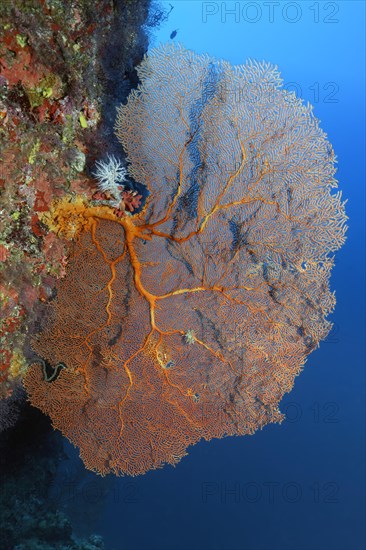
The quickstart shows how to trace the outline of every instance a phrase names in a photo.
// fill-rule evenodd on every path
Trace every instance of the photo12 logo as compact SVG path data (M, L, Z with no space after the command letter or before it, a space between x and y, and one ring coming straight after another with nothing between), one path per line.
M252 504L259 503L271 504L285 503L294 504L305 501L317 504L335 504L339 503L339 492L340 488L338 483L334 481L321 482L317 480L310 484L306 484L295 481L282 482L276 481L266 481L262 482L250 481L243 482L235 481L203 481L201 487L201 499L203 504L239 504L248 503Z
M218 22L225 23L230 22L251 24L261 22L275 23L281 21L291 24L297 23L304 19L317 23L335 24L339 22L339 2L290 2L268 1L259 2L257 1L246 2L242 1L230 2L220 2L206 1L202 3L201 15L203 23Z

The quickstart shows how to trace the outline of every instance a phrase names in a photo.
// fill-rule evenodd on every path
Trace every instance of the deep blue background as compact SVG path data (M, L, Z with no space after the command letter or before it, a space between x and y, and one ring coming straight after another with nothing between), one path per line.
M224 10L235 8L235 2L168 1L174 8L167 23L155 34L154 43L167 42L173 29L178 29L177 38L187 48L238 64L244 63L248 57L271 62L279 67L286 85L314 105L314 111L334 148L339 162L337 177L347 202L347 214L350 218L346 244L338 254L330 285L336 290L337 306L333 315L334 329L327 339L310 357L292 392L281 403L281 409L289 417L281 426L269 426L251 437L226 438L196 445L176 468L167 467L138 478L108 479L104 481L80 468L76 496L68 501L79 531L100 532L107 542L107 550L362 550L366 547L364 525L365 504L364 375L364 252L365 123L364 100L364 39L365 11L363 2L273 2L273 20L267 2L240 2L238 15L225 15ZM75 459L68 465L76 470L81 462ZM205 10L217 12L204 19Z

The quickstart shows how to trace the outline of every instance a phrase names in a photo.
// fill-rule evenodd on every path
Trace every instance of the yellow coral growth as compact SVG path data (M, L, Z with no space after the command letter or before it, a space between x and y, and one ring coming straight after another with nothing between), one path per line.
M49 229L63 237L70 240L78 236L80 232L89 227L90 219L85 215L88 209L88 205L87 201L83 196L79 195L73 196L67 195L59 199L55 199L52 203L49 212L44 213L41 217L41 221L47 225Z
M64 238L70 240L77 238L82 231L91 229L94 218L111 219L109 220L118 221L118 218L109 206L92 206L89 202L87 198L81 195L66 195L59 199L55 199L52 203L49 211L40 216L41 221L47 225L49 229Z
M14 380L19 379L23 377L27 369L28 365L23 353L19 350L15 350L12 356L11 363L9 371L9 379Z

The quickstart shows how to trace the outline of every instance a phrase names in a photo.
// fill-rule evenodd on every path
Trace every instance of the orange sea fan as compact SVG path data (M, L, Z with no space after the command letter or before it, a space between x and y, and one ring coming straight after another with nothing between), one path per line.
M186 454L187 447L200 439L252 433L269 423L281 421L278 403L290 390L308 355L329 332L331 324L325 319L336 303L328 284L334 253L344 242L346 216L340 194L332 194L335 155L310 108L282 88L276 68L251 61L239 68L171 45L154 50L139 67L141 85L118 112L116 131L128 155L131 177L148 187L150 194L140 215L118 217L106 207L88 209L88 220L73 247L65 278L58 282L56 298L50 303L47 324L35 338L32 346L41 359L30 367L24 381L31 402L51 417L54 425L78 447L86 467L101 473L137 475L167 463L174 464Z

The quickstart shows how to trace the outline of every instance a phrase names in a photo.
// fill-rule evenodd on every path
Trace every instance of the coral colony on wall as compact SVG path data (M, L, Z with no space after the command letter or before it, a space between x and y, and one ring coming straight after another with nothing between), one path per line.
M176 464L194 442L231 435L252 434L267 424L282 421L279 403L284 394L290 391L309 354L329 332L331 325L327 318L336 301L328 286L335 252L345 242L345 212L340 193L330 192L336 187L334 151L308 105L283 88L276 66L252 61L237 67L171 44L152 51L137 69L141 83L118 112L115 131L127 155L127 170L116 157L106 156L94 168L98 188L92 198L64 196L55 200L42 218L49 230L73 241L65 276L58 281L56 297L49 301L46 318L31 342L35 355L23 379L31 403L50 416L54 425L78 448L86 467L102 474L137 475L166 464ZM145 204L126 178L146 186L149 192Z

